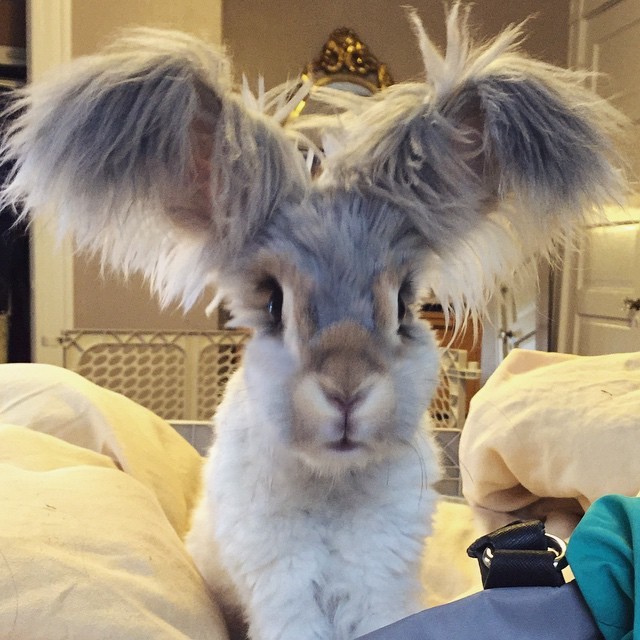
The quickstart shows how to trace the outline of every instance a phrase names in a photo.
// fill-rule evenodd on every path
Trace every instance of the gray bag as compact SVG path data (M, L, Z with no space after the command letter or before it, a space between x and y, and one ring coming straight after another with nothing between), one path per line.
M377 631L362 636L360 640L564 640L603 640L602 636L576 584L572 581L560 587L514 587L489 589L451 603L423 611Z
M543 524L539 520L513 523L477 540L468 548L468 554L478 560L485 590L454 602L426 610L364 636L359 640L520 640L603 640L602 636L575 581L566 584L561 571L566 565L564 542L545 533Z

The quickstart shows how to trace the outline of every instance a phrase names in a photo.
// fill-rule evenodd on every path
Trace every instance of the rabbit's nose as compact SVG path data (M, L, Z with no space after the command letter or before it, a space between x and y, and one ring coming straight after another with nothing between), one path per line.
M351 395L343 395L333 392L325 391L325 394L330 403L336 407L343 415L347 416L363 401L363 392L358 392Z
M340 413L340 417L334 426L335 430L335 435L340 438L340 449L344 448L345 443L349 443L354 434L355 427L354 414L355 409L363 402L365 394L361 391L351 394L342 394L325 390L324 392L328 400Z

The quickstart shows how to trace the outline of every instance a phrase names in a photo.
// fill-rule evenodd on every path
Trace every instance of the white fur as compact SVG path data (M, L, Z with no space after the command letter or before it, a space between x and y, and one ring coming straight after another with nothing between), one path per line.
M235 374L227 395L215 418L216 440L205 469L206 493L195 514L193 528L186 544L205 579L222 603L241 602L247 609L252 640L349 640L420 610L419 562L425 537L429 534L435 493L424 485L427 478L437 478L436 460L427 431L420 430L404 453L346 477L320 476L285 447L275 442L265 421L268 413L247 400L248 391L243 372Z

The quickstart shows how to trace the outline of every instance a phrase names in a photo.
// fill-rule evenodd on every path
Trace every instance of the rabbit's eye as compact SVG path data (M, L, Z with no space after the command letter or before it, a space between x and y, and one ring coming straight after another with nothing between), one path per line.
M272 284L271 294L267 305L267 309L273 323L276 326L281 324L282 320L283 293L281 288L274 280Z
M283 291L277 280L273 277L269 276L264 278L257 286L256 292L259 296L261 308L268 314L269 318L268 322L270 331L281 331L282 325Z
M398 312L398 322L401 323L405 320L407 313L407 309L406 304L403 298L402 291L400 291L398 295L398 306L397 304Z
M397 312L398 334L407 338L411 337L410 324L410 316L409 305L414 298L413 288L411 280L405 280L399 290L397 301Z
M400 324L407 319L408 311L408 301L413 300L413 288L410 280L405 280L399 290L397 303L398 321Z

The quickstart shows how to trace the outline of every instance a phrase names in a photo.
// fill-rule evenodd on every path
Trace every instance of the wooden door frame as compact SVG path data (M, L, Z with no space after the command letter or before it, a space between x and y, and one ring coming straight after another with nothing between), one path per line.
M63 365L63 352L60 338L63 330L73 328L73 252L71 242L66 239L57 239L51 229L38 219L31 226L32 345L32 360L36 362ZM27 0L28 73L31 81L40 79L52 68L71 60L72 0Z

